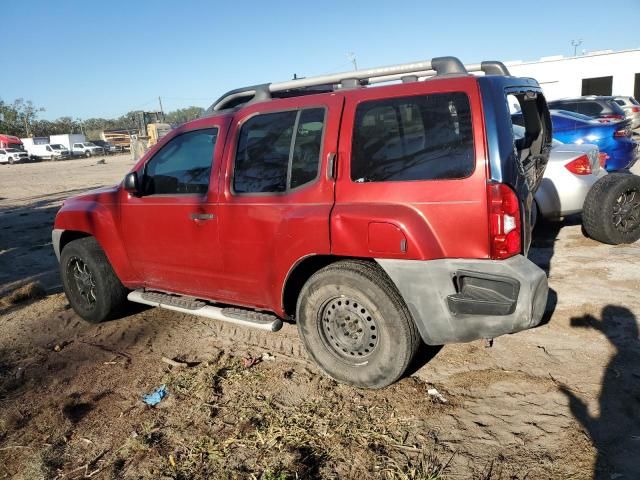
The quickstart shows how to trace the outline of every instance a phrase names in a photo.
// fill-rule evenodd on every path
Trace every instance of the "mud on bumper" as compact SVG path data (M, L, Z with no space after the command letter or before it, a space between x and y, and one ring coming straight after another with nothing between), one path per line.
M470 341L483 338L490 338L531 328L539 324L545 311L548 289L546 273L521 254L504 260L446 259L428 261L379 259L376 260L394 282L410 310L425 343L435 345Z

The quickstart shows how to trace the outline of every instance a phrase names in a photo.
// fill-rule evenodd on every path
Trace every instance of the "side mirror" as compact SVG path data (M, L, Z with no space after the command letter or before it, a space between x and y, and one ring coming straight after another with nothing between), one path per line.
M129 173L124 177L123 186L124 190L135 195L139 195L141 193L140 188L137 172L134 171Z

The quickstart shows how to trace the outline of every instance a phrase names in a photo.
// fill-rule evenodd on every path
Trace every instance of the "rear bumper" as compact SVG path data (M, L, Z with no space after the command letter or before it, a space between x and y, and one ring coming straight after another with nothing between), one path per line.
M504 260L448 259L426 261L410 260L376 259L396 285L409 309L425 343L432 345L463 342L484 338L490 338L531 328L539 324L545 311L548 291L547 278L543 270L521 255Z

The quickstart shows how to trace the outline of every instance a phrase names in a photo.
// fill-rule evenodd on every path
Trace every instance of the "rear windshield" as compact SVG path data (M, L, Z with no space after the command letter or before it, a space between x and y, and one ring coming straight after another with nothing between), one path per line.
M407 181L464 178L473 172L475 163L470 106L467 94L455 92L370 101L364 102L357 107L354 128L351 164L351 179L355 182Z

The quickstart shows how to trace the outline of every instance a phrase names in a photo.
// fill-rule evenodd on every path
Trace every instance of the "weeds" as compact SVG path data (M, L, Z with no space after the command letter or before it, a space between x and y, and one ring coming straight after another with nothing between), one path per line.
M290 405L270 381L273 375L266 375L257 368L244 369L238 359L226 356L197 368L171 372L165 379L172 393L183 403L189 398L202 400L184 415L195 418L217 433L195 436L188 434L163 438L174 446L171 460L164 461L163 474L175 478L217 477L222 478L255 478L259 480L303 479L330 476L364 478L375 472L377 477L393 480L434 480L444 478L448 463L439 462L435 442L419 445L413 434L415 430L415 418L399 416L393 404L384 398L367 398L359 394L352 398L353 390L319 376L313 392ZM423 412L434 408L427 400L421 408Z

